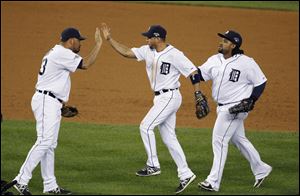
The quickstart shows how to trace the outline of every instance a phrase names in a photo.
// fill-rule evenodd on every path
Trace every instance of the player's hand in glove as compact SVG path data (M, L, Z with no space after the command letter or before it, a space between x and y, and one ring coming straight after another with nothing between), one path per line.
M196 91L195 94L196 110L196 115L198 119L200 119L208 115L209 111L209 108L206 97L200 92L202 91Z
M229 113L232 114L237 114L243 112L248 112L252 110L253 110L255 103L254 99L250 97L250 98L243 99L239 104L235 105L230 108L229 109Z
M77 113L79 113L77 108L73 106L62 105L64 106L61 108L61 115L64 117L73 117L77 115L79 114Z

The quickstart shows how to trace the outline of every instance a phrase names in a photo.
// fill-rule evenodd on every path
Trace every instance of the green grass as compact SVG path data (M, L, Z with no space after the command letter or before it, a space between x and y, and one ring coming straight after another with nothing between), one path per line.
M141 2L146 3L167 4L189 5L196 6L204 6L223 7L246 8L257 9L267 9L276 10L295 11L299 11L299 1L138 1Z
M157 146L162 172L160 176L142 178L135 176L135 171L145 165L146 157L144 149L139 133L139 126L126 126L71 123L62 122L59 138L55 156L56 160L55 174L59 185L71 190L76 194L85 195L98 195L102 194L129 195L151 194L155 195L164 194L173 194L178 182L176 166L156 130ZM250 194L256 195L269 194L280 195L299 194L299 132L262 132L248 131L247 136L260 153L263 160L273 166L273 172L260 189L252 189L254 179L247 161L242 156L237 149L230 145L227 160L224 171L221 188L217 194L223 195ZM4 121L1 125L1 179L12 180L17 174L20 168L36 138L35 123L27 121ZM212 163L211 130L205 129L177 128L177 135L186 155L190 167L198 177L182 194L198 195L211 194L198 189L197 183L202 180L208 175ZM39 166L33 171L33 177L29 184L30 189L33 194L41 194L43 189Z

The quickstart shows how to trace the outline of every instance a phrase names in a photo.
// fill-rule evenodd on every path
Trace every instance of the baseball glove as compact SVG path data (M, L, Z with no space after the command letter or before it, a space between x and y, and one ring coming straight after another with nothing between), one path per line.
M8 191L8 189L9 189L15 185L16 183L17 185L17 181L15 180L11 182L9 182L9 183L1 179L1 195L13 195L13 193Z
M196 91L195 94L196 110L196 115L198 119L200 119L208 115L209 111L209 108L206 97L200 92L202 91Z
M78 115L79 111L78 110L75 106L71 106L63 105L63 107L61 109L61 115L64 117L69 117L67 118L72 117L73 117L77 115Z
M248 112L252 110L253 110L255 103L254 98L253 100L250 96L250 98L243 99L239 104L235 105L230 108L229 109L229 113L232 114L237 114L243 112Z

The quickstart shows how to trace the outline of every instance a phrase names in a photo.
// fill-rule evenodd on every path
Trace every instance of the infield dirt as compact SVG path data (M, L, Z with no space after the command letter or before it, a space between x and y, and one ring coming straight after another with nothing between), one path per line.
M216 53L219 40L217 33L232 29L240 32L243 38L242 48L248 56L253 57L260 66L268 79L267 85L264 93L249 116L245 123L246 129L284 131L298 131L299 119L299 12L292 12L263 10L166 5L157 5L109 2L1 2L1 111L5 119L23 119L34 120L30 104L43 55L59 41L60 34L63 29L70 26L79 28L82 34L89 38L82 43L81 55L85 57L93 47L95 28L105 21L111 28L113 38L129 47L140 46L147 43L140 33L146 31L151 24L161 24L168 30L167 41L185 53L188 58L197 65L204 63L208 57ZM69 121L102 123L111 124L139 124L152 105L153 94L146 76L145 63L125 58L116 53L104 39L102 47L96 62L91 69L84 71L80 70L72 74L72 86L69 103L78 107L80 111L80 116L72 119L63 119ZM193 88L189 80L182 76L180 80L182 85L180 89L183 96L183 103L177 114L177 127L188 127L212 128L216 117L216 106L211 97L211 82L201 84L204 94L207 95L212 112L204 120L197 120L194 113L194 105Z

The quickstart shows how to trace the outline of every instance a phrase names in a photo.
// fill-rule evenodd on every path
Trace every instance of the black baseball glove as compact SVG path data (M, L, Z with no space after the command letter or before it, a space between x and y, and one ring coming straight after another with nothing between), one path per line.
M77 116L79 112L78 110L75 106L71 106L63 105L63 107L61 109L61 114L63 117L67 117L67 118L76 116L76 114Z
M8 191L10 188L14 186L17 182L16 180L9 182L9 183L1 179L1 195L13 195L13 193Z
M200 92L202 91L196 91L195 93L196 115L198 119L200 119L208 115L209 111L209 108L206 97Z
M237 114L243 112L248 112L252 110L253 110L255 103L254 99L250 97L250 98L243 99L239 104L235 105L230 108L229 109L229 113L232 114Z

